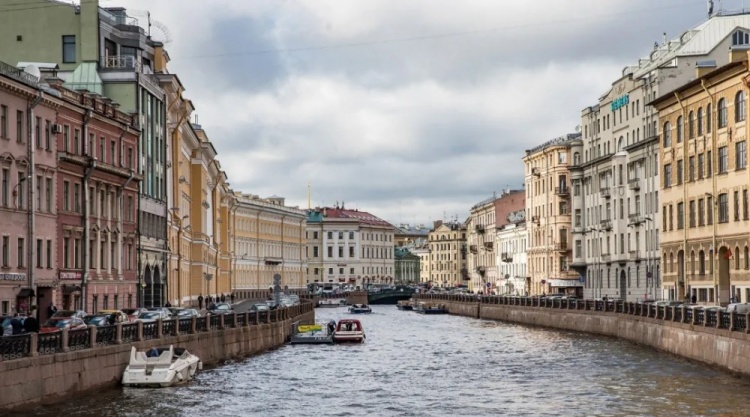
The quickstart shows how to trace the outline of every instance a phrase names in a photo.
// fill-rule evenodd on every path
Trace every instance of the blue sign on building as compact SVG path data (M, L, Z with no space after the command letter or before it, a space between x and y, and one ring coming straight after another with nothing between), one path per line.
M614 100L611 104L611 108L612 112L613 112L629 104L629 95L626 94Z

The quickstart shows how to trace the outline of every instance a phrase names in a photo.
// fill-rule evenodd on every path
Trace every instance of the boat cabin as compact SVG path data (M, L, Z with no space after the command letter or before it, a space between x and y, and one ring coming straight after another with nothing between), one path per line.
M337 324L336 332L359 332L363 331L362 325L359 320L347 319L341 319Z

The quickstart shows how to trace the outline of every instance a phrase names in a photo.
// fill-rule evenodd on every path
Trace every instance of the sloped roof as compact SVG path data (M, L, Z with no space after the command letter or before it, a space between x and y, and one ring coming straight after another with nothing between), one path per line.
M325 218L353 219L358 220L362 223L372 225L394 227L390 223L371 214L363 211L334 208L326 208Z

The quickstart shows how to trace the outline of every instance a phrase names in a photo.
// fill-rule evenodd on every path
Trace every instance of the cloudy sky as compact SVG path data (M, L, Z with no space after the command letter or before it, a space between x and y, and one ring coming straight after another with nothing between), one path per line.
M464 220L472 205L508 187L521 188L524 149L572 131L580 122L580 109L595 102L625 67L648 53L665 31L670 38L699 23L706 15L706 0L345 0L106 0L101 6L125 6L135 15L147 10L170 31L170 72L178 74L197 108L198 119L215 145L233 188L265 197L275 194L285 196L288 204L307 208L307 184L311 184L313 206L345 202L347 207L368 211L394 223L423 223L456 216ZM741 0L723 0L724 9L741 8Z

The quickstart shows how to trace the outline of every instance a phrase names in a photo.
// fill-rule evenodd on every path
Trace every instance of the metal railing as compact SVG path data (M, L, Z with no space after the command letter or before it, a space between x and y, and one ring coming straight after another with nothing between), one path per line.
M150 322L141 322L121 324L98 327L90 326L84 329L74 330L63 329L57 332L25 334L14 336L0 337L0 360L5 361L38 355L49 355L63 352L105 347L119 343L129 343L146 340L173 337L179 334L192 334L211 331L255 325L257 323L275 323L294 318L313 311L314 307L312 301L304 300L301 304L277 309L259 314L254 312L179 319L172 319Z

